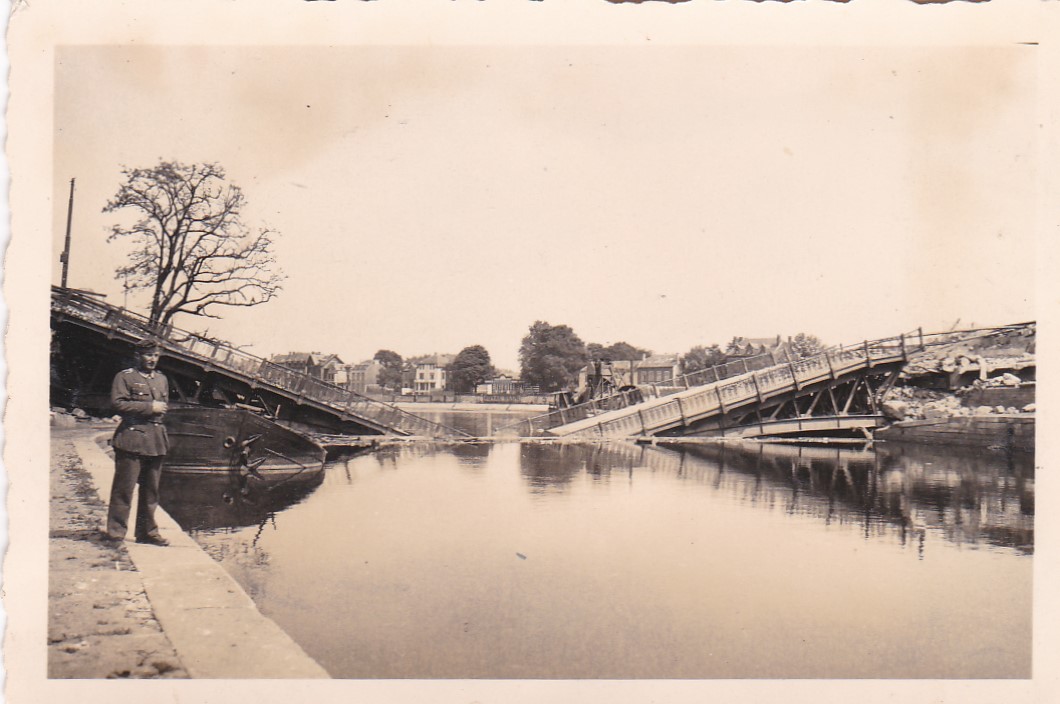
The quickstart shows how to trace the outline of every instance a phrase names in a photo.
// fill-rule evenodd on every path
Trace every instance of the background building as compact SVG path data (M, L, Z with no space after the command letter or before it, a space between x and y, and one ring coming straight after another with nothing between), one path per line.
M378 386L379 375L383 369L383 365L373 358L353 365L345 366L346 382L345 387L357 393L364 393Z
M418 393L447 389L448 377L446 369L456 356L448 354L435 354L416 362L414 371L413 390Z

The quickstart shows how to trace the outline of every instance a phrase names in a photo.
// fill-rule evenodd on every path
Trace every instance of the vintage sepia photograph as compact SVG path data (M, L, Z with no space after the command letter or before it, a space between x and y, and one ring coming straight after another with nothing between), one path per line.
M1035 678L1036 450L1042 89L1042 49L1035 41L889 44L580 43L248 42L59 42L52 51L47 202L50 228L41 234L50 294L47 357L47 430L36 477L47 497L35 522L46 563L46 631L33 632L44 679L58 687L108 680L577 681L868 680L1030 681Z

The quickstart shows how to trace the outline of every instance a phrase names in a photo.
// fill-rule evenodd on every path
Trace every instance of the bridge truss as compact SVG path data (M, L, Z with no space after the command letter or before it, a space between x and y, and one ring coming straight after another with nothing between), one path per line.
M442 438L466 437L466 433L430 421L397 408L245 352L226 343L170 327L160 328L141 316L102 302L99 297L82 291L53 287L51 312L52 328L52 403L76 405L86 410L109 412L109 386L115 372L132 365L132 343L148 336L158 339L164 351L158 367L170 378L172 402L194 405L233 405L256 409L295 428L326 433L362 435L388 434Z
M922 336L917 333L909 338L905 335L865 342L855 346L831 349L812 357L795 360L758 359L756 365L727 379L715 372L715 380L637 403L622 404L613 410L601 405L591 409L565 409L559 424L527 423L532 433L568 437L680 436L685 435L718 436L808 435L846 433L876 427L883 421L879 406L883 393L895 382L910 353L923 348Z

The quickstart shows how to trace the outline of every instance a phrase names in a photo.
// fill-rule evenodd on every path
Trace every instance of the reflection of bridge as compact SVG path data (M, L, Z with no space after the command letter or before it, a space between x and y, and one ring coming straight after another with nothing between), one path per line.
M754 367L745 366L742 372L725 379L719 374L671 394L609 410L606 404L586 404L554 412L542 422L539 418L526 424L520 434L587 437L664 436L689 435L755 437L847 432L876 427L883 422L878 401L896 379L909 354L924 347L922 335L913 344L903 335L830 350L809 358L778 362L777 358L758 358Z
M681 454L686 474L690 465L705 468L717 467L716 482L723 483L721 473L741 476L744 485L753 480L753 496L769 495L773 499L782 499L786 512L813 515L830 522L861 524L867 538L872 531L896 527L903 542L912 538L922 540L926 529L939 532L952 542L966 544L984 543L1013 549L1025 554L1033 553L1034 495L1034 463L1027 457L924 448L877 448L875 452L832 448L787 446L771 442L745 448L711 443L686 447Z
M123 367L122 358L130 356L131 343L148 335L159 340L165 352L159 366L171 380L171 398L176 402L201 405L221 404L254 406L289 424L327 432L355 434L393 434L409 436L451 437L465 434L372 399L236 349L228 344L169 327L161 328L142 317L102 302L99 297L75 290L53 287L51 309L53 340L52 387L82 409L108 412L110 379Z
M939 533L953 543L996 545L1030 555L1034 544L1034 466L1029 457L924 448L879 448L873 451L722 440L693 444L677 440L659 441L660 449L626 442L523 445L523 474L533 491L564 490L582 470L601 480L636 479L639 471L669 474L677 479L711 487L757 508L816 518L830 524L858 525L866 538L896 533L903 543L922 542L927 531ZM660 447L672 442L674 449Z

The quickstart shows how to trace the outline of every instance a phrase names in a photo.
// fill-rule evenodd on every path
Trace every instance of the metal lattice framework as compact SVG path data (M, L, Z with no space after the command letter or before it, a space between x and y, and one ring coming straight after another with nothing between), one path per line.
M749 368L744 360L744 371L726 379L714 371L717 380L637 403L628 403L612 409L601 407L580 413L578 408L555 413L577 414L574 420L551 425L526 423L529 433L568 437L607 438L636 436L709 435L735 435L742 436L798 434L875 427L881 422L877 399L892 384L911 353L923 348L923 337L919 332L836 348L808 358L778 362L771 355L753 359Z
M447 438L466 437L466 433L425 419L403 410L237 349L224 342L210 339L169 326L159 327L144 317L102 302L95 296L76 290L53 287L51 306L52 326L61 343L86 355L92 347L101 359L109 357L112 364L118 350L128 349L131 343L148 336L158 339L164 351L162 366L173 383L179 400L190 403L200 402L207 389L231 402L253 404L279 418L326 431ZM94 369L85 375L96 380L107 376Z

